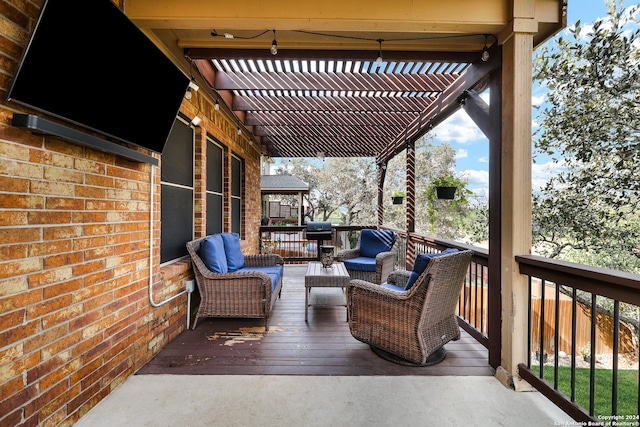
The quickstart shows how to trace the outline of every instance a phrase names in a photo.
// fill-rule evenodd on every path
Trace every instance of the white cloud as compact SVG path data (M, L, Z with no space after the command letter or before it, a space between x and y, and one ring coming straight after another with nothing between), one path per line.
M460 173L468 182L467 188L472 191L474 195L480 198L487 198L489 189L489 180L488 171L484 170L478 170L468 169L460 172Z
M483 157L480 157L476 160L480 163L488 163L489 161L490 160L486 157L482 156Z
M470 186L488 186L489 180L488 171L484 170L480 170L466 169L468 170L461 171L461 175L468 180Z
M545 98L544 94L541 95L535 96L532 96L532 105L535 106L539 106L543 103Z
M564 162L556 163L550 162L539 164L536 163L532 164L532 187L533 191L539 191L551 177L556 175L565 168ZM474 195L483 198L488 197L489 191L489 175L487 170L466 169L459 173L468 181L468 188L472 191Z
M467 158L468 156L468 150L464 149L458 149L456 150L455 159Z
M463 143L486 139L480 130L464 111L460 110L436 127L432 132L435 137L446 142L452 142Z
M557 174L565 169L565 164L563 160L557 163L549 161L545 163L536 163L532 164L532 186L534 191L540 190L550 178L557 175Z

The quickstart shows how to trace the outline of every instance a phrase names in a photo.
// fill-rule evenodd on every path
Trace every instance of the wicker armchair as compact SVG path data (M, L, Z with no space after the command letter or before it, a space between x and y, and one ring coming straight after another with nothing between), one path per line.
M423 366L440 362L447 356L443 347L448 341L460 339L460 331L455 314L455 310L471 259L471 251L464 251L445 255L432 259L425 270L408 291L398 291L360 280L351 280L347 290L348 322L353 337L370 345L376 353L395 362ZM404 286L409 272L396 271L389 277L396 285Z
M201 300L192 329L196 327L198 320L203 317L222 317L265 318L265 330L269 331L269 321L271 310L280 293L282 285L282 280L273 286L271 278L267 273L260 271L251 271L252 267L280 266L284 264L283 258L278 254L245 255L244 259L245 267L239 271L227 273L216 273L209 270L199 255L201 242L203 238L186 243L187 249L192 261L194 273L200 294Z
M344 264L351 278L362 280L373 283L380 284L385 283L389 275L395 268L395 262L398 249L398 239L392 231L389 231L393 237L393 245L389 251L379 252L375 257L375 271L364 270L350 267L348 261ZM361 249L362 235L362 231L355 249L346 249L341 251L336 255L336 259L341 262L357 259L362 259Z

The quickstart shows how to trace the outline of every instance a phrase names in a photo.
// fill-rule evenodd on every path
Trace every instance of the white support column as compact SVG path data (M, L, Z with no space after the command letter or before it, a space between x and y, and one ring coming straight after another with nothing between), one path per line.
M516 390L524 390L527 385L517 376L517 365L527 361L527 313L528 305L527 278L518 272L518 266L515 260L516 255L529 254L531 249L531 206L532 184L531 180L532 146L531 119L533 32L529 31L533 25L531 20L515 18L513 32L503 43L502 94L502 168L501 191L502 198L501 217L501 255L502 311L502 337L501 366L507 373L505 382L509 383L512 378Z

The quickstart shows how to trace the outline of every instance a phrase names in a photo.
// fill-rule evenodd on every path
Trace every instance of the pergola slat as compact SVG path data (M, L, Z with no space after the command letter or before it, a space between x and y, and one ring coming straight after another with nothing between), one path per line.
M324 114L316 112L258 112L248 111L245 117L245 124L249 126L266 125L294 125L297 123L306 123L310 125L317 125L322 124L326 126L334 126L338 124L344 126L399 126L403 127L414 119L419 115L415 113L405 113L363 112L337 112Z
M305 96L299 97L283 96L279 97L259 96L235 96L232 108L236 111L310 111L378 111L409 112L419 112L423 110L436 98L432 96L408 97L357 97L353 96L341 97L320 97Z
M379 150L385 145L380 139L372 137L326 137L321 136L310 138L302 144L299 138L284 137L278 138L278 144L273 146L275 157L301 157L301 154L306 153L303 157L315 157L320 152L325 153L329 151L336 152L338 157L373 157L369 152ZM262 138L262 142L268 146L272 146L274 141L269 137Z
M276 138L281 136L298 137L303 137L324 136L333 137L339 135L345 137L354 137L366 135L378 138L386 138L394 137L399 133L403 131L403 128L398 126L349 126L345 128L344 126L306 126L298 125L294 126L276 125L270 125L266 126L261 126L255 133L256 136L266 137L268 136Z
M416 75L394 74L357 74L303 73L295 74L272 72L263 73L257 72L226 74L218 73L215 80L215 87L220 90L265 89L296 90L362 90L375 91L379 90L398 91L442 91L450 84L449 79L443 75ZM454 81L458 75L453 76Z

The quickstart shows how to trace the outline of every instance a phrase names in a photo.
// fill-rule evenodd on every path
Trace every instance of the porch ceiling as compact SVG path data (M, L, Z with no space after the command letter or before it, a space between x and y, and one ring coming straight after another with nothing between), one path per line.
M124 12L157 43L205 83L213 98L223 101L263 148L263 152L273 157L314 157L320 154L329 157L384 157L393 153L401 143L423 131L432 118L446 108L452 113L451 105L462 92L479 81L465 77L475 65L486 70L480 58L484 47L498 44L511 34L515 25L511 2L506 0L453 1L444 3L438 0L388 2L375 0L349 2L329 0L317 4L288 0L266 2L204 2L193 0L165 0L160 8L155 0L127 0ZM527 18L525 27L536 30L538 43L562 27L563 0L531 0L529 8L521 11ZM269 50L274 38L277 42L278 54L273 56Z

